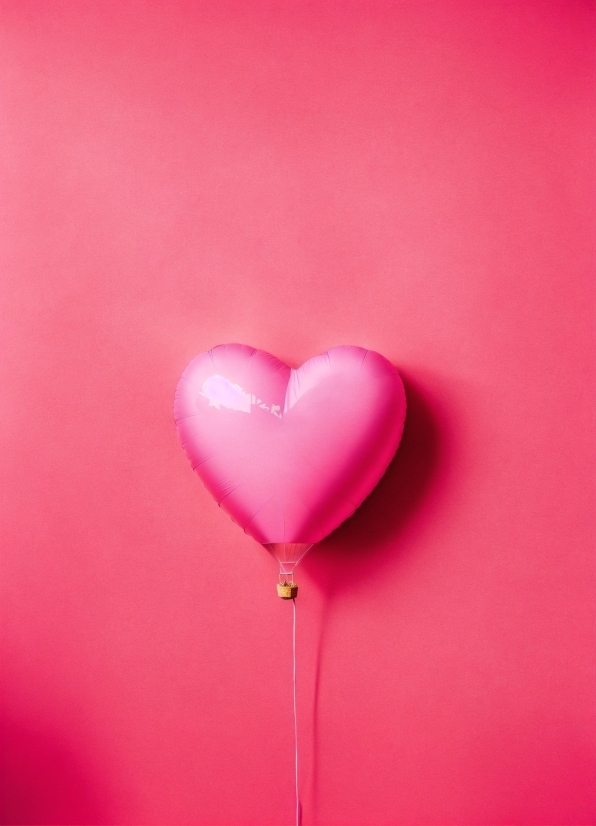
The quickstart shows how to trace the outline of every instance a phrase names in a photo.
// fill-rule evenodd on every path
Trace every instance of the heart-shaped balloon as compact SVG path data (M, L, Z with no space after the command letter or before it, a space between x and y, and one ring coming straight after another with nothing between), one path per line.
M268 547L285 549L283 557L295 562L306 549L329 534L357 508L383 475L400 442L407 407L403 384L396 368L380 354L354 346L340 346L312 358L295 371L270 354L242 344L221 345L196 357L185 370L176 388L175 417L180 438L191 464L218 503L244 531Z

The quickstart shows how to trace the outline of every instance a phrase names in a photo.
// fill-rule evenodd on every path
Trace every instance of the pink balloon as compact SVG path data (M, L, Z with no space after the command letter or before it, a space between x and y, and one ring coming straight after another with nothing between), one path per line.
M320 541L350 516L379 481L399 445L406 412L405 388L395 367L380 354L354 346L339 346L311 359L295 371L268 353L244 345L224 344L196 357L185 370L176 389L175 418L181 442L192 465L219 505L253 538L294 562L314 543Z

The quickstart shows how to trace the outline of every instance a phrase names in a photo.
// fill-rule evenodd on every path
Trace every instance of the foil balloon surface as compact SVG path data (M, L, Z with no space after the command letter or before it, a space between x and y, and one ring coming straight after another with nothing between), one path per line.
M180 438L192 466L222 509L248 534L274 552L280 562L288 561L287 574L311 545L323 539L353 513L381 478L399 445L405 418L406 402L403 384L396 368L380 354L354 346L339 346L306 362L296 370L266 352L239 344L227 344L198 355L186 368L178 384L175 399L175 418Z

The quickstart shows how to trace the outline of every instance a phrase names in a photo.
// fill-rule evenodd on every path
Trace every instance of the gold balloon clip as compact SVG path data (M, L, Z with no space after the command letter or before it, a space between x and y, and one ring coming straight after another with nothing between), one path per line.
M277 583L277 593L280 598L285 599L295 599L297 595L298 591L298 586L296 583L289 581L291 582L285 581Z

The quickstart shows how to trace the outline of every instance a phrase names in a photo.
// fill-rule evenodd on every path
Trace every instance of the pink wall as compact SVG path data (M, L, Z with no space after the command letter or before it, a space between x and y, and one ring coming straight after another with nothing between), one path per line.
M1 343L2 537L2 673L6 823L281 824L292 821L291 607L275 597L273 560L219 511L193 474L177 441L172 412L175 381L193 355L223 341L242 341L296 364L336 344L351 343L378 350L400 368L407 384L409 413L402 448L381 484L360 511L307 559L299 575L299 701L304 824L586 824L596 822L594 670L594 571L590 555L594 352L591 306L594 278L594 11L586 2L333 2L226 2L44 2L4 0L2 7L2 277L5 317Z

